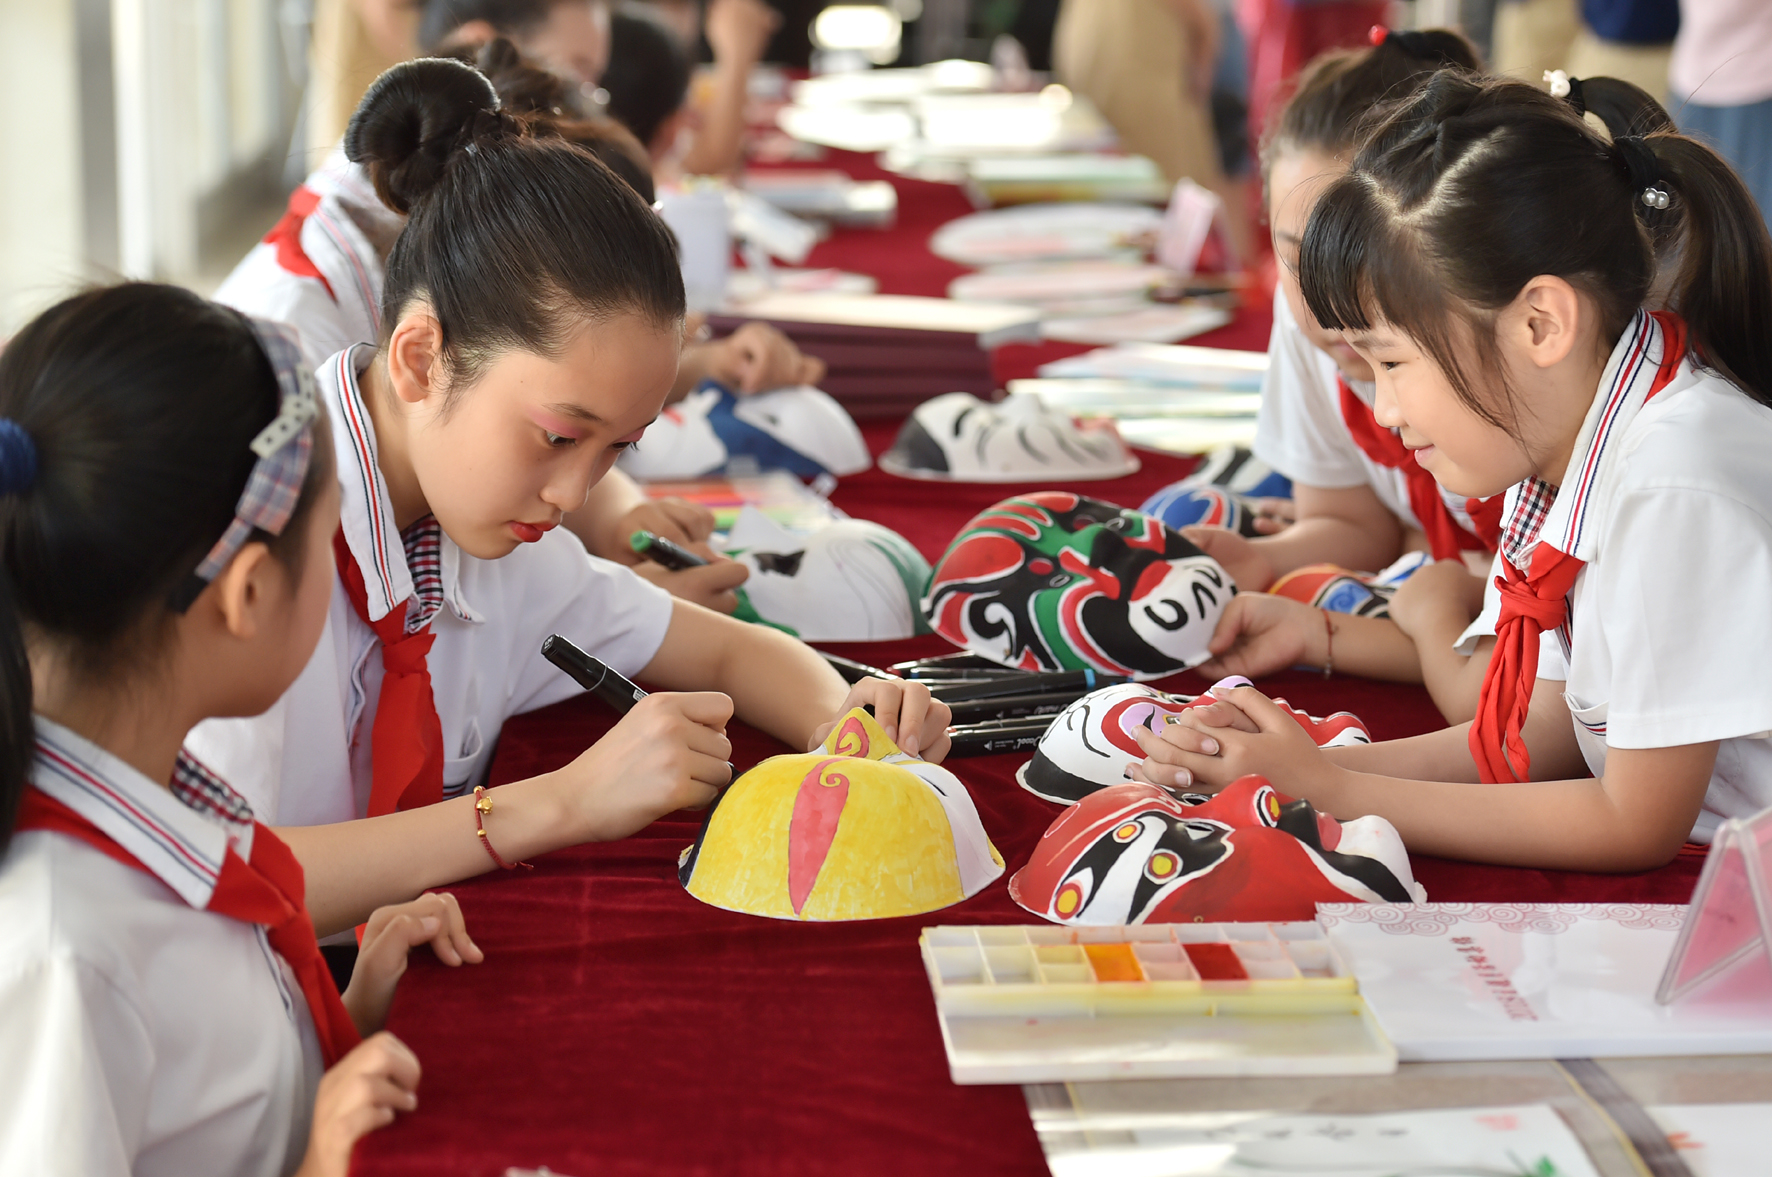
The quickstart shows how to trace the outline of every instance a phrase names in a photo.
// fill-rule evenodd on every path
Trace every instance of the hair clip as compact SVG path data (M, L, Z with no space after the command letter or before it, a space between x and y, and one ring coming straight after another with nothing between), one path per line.
M1368 39L1370 44L1374 47L1381 46L1390 35L1390 31L1383 25L1374 24L1369 30Z
M1569 74L1562 70L1546 70L1543 75L1543 79L1548 85L1550 95L1555 98L1567 98L1571 92L1571 79Z
M1644 188L1641 194L1641 200L1646 206L1659 210L1665 210L1671 205L1670 195L1665 190L1655 187Z
M296 369L291 375L296 388L288 391L281 398L278 416L265 426L249 445L252 452L260 458L266 458L278 451L299 435L318 416L319 405L312 376L304 369Z

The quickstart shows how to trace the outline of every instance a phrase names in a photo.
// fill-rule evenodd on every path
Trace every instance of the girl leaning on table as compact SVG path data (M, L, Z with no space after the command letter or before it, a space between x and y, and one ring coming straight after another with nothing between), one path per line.
M1373 416L1374 372L1340 336L1315 322L1298 286L1299 245L1313 204L1325 187L1348 170L1364 123L1377 105L1405 97L1440 69L1478 69L1477 53L1462 35L1445 29L1402 33L1373 29L1376 45L1327 53L1307 66L1262 145L1263 184L1280 277L1254 453L1294 483L1297 522L1280 533L1250 539L1221 529L1191 528L1186 534L1221 561L1243 589L1267 590L1279 577L1318 563L1377 572L1414 550L1426 550L1445 567L1421 569L1400 589L1389 619L1325 613L1299 600L1258 591L1238 597L1215 634L1213 670L1256 677L1300 663L1398 681L1425 682L1437 705L1454 722L1471 717L1486 656L1467 659L1452 648L1481 605L1481 582L1464 572L1461 556L1468 551L1487 567L1494 538L1463 497L1445 493Z
M353 121L346 145L389 205L409 218L388 259L381 345L349 348L322 365L318 383L331 423L342 498L337 580L317 652L285 696L259 718L207 722L193 734L193 747L277 821L309 875L308 904L323 935L352 926L376 905L563 846L622 837L670 811L708 803L731 774L725 726L734 715L800 749L813 745L848 708L868 703L905 750L937 760L946 752L948 711L921 686L866 679L851 689L815 651L784 634L674 599L625 568L595 558L555 526L659 413L676 372L685 299L673 241L663 221L603 165L571 144L532 135L500 110L485 77L453 60L429 59L394 68L377 82ZM620 672L677 693L651 694L565 769L489 790L479 789L505 719L581 692L538 652L558 632Z
M1761 669L1772 653L1772 465L1772 241L1742 182L1706 145L1672 132L1665 112L1639 89L1593 78L1560 99L1525 85L1442 73L1381 123L1348 172L1321 195L1302 241L1300 285L1318 321L1340 330L1377 373L1376 413L1449 491L1477 497L1507 492L1498 637L1474 723L1406 740L1322 753L1259 691L1238 688L1147 744L1142 776L1159 784L1217 787L1253 771L1345 819L1376 812L1394 822L1412 851L1490 862L1590 870L1636 870L1664 864L1689 836L1706 841L1721 820L1772 805L1772 687ZM1582 109L1604 104L1609 125L1638 130L1606 140L1583 122Z
M252 713L272 704L307 661L324 621L338 505L328 438L292 336L172 287L129 285L82 294L51 309L13 338L0 356L0 1051L0 1173L344 1176L355 1139L416 1105L417 1059L380 1028L409 947L429 941L448 964L481 959L450 896L432 895L370 915L355 973L342 1001L314 939L301 865L237 792L180 747L189 727L206 717Z

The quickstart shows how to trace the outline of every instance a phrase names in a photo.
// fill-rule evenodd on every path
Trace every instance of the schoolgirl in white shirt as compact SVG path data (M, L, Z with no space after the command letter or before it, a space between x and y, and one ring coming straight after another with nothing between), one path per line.
M1565 100L1520 84L1443 74L1383 121L1346 175L1321 196L1302 242L1301 286L1319 321L1339 328L1378 372L1377 412L1447 489L1477 497L1507 490L1498 639L1475 722L1429 735L1323 755L1261 694L1246 687L1147 744L1146 779L1214 788L1250 771L1345 818L1378 812L1396 824L1412 851L1483 861L1588 870L1637 870L1665 864L1686 838L1707 839L1720 821L1772 805L1772 684L1760 670L1772 653L1772 467L1772 241L1740 179L1705 145L1672 132L1665 113L1643 92L1613 79L1590 79ZM1602 138L1583 121L1579 103L1611 107L1607 125L1656 131ZM1678 269L1657 275L1658 255Z
M386 259L405 220L382 203L363 168L348 159L339 149L291 195L285 215L224 280L214 298L247 313L295 326L313 369L352 344L379 340ZM681 499L651 500L626 475L614 470L564 523L594 554L639 568L641 574L674 594L729 613L738 604L733 589L747 577L743 565L719 558L704 545L715 524L711 512ZM474 55L509 111L549 123L559 135L590 151L651 200L651 182L645 150L611 120L572 118L576 100L563 80L524 61L509 41L495 40ZM764 323L748 323L721 340L687 345L671 397L679 400L704 379L718 379L742 393L819 380L825 371L822 362L802 354L785 335ZM628 547L628 537L641 528L663 535L714 559L707 566L675 571L642 560ZM638 162L625 159L630 147Z
M1232 532L1200 528L1187 532L1229 568L1241 589L1273 590L1274 595L1251 593L1228 611L1215 635L1213 672L1257 676L1300 663L1397 681L1424 682L1446 716L1457 722L1473 714L1482 665L1454 653L1453 643L1475 612L1482 584L1461 571L1465 555L1487 566L1501 502L1474 508L1463 497L1445 493L1372 414L1374 388L1372 368L1335 332L1319 327L1304 304L1297 277L1298 249L1311 207L1325 186L1348 169L1362 122L1377 104L1405 95L1438 69L1478 69L1476 51L1459 33L1443 30L1398 33L1375 29L1373 46L1327 52L1305 68L1262 147L1263 178L1279 278L1254 454L1294 482L1297 522L1281 532L1249 539ZM1317 564L1376 573L1417 550L1450 567L1418 570L1399 588L1386 617L1328 615L1289 587L1288 574ZM1441 617L1448 611L1459 619L1447 632Z
M79 295L49 310L11 339L0 362L0 928L0 1173L46 1175L345 1175L355 1140L415 1105L418 1061L380 1027L410 946L430 941L447 964L480 960L452 898L435 894L370 916L353 980L342 1001L315 941L301 865L222 778L180 748L190 725L209 716L249 713L273 703L306 661L322 626L332 576L327 544L338 518L331 465L311 383L290 336L173 287L129 285Z
M731 775L724 726L733 714L799 748L810 747L847 708L867 702L907 751L937 759L946 752L948 711L921 686L866 679L851 690L816 652L779 631L739 622L671 597L553 529L658 414L675 375L685 298L671 234L656 214L591 156L503 114L485 77L458 62L433 58L398 66L376 82L353 122L345 146L407 223L388 260L381 346L348 349L323 366L320 396L332 420L342 497L338 582L317 653L284 698L263 717L204 724L192 746L278 822L310 874L309 903L323 932L351 926L372 906L561 846L624 836L666 812L708 802ZM580 691L538 653L548 634L560 633L622 673L683 694L653 693L566 769L479 793L504 719Z

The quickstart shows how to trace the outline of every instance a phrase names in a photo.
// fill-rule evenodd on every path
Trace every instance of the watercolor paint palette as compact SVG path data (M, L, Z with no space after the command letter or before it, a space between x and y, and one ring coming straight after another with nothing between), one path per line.
M919 944L937 1005L953 1078L958 1083L1041 1082L1165 1076L1386 1073L1395 1069L1397 1055L1360 997L1352 972L1316 923L1151 925L1068 928L1047 925L925 927Z

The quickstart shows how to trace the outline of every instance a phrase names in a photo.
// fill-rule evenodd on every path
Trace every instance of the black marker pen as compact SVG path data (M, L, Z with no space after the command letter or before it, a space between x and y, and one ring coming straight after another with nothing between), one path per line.
M950 704L953 725L962 726L984 722L1024 717L1057 715L1087 692L1075 691L1069 693L1029 694L962 701Z
M907 677L915 677L923 670L954 669L997 671L1014 669L972 653L963 651L893 664L889 669Z
M595 694L622 715L626 715L647 693L601 661L589 655L567 639L555 634L546 638L540 650L543 656L589 692Z
M870 677L892 680L899 677L883 669L823 651L818 652L848 683L853 684Z
M1006 726L983 725L975 727L962 727L949 730L950 741L949 758L1035 751L1045 733L1046 727L1019 728Z
M935 697L950 704L1008 696L1044 694L1067 694L1073 697L1127 681L1118 676L1100 674L1091 668L1086 670L1027 673L1016 676L971 683L932 683L930 690Z
M630 535L629 546L638 555L659 564L669 570L678 571L708 565L708 560L668 539L647 530L637 530Z

